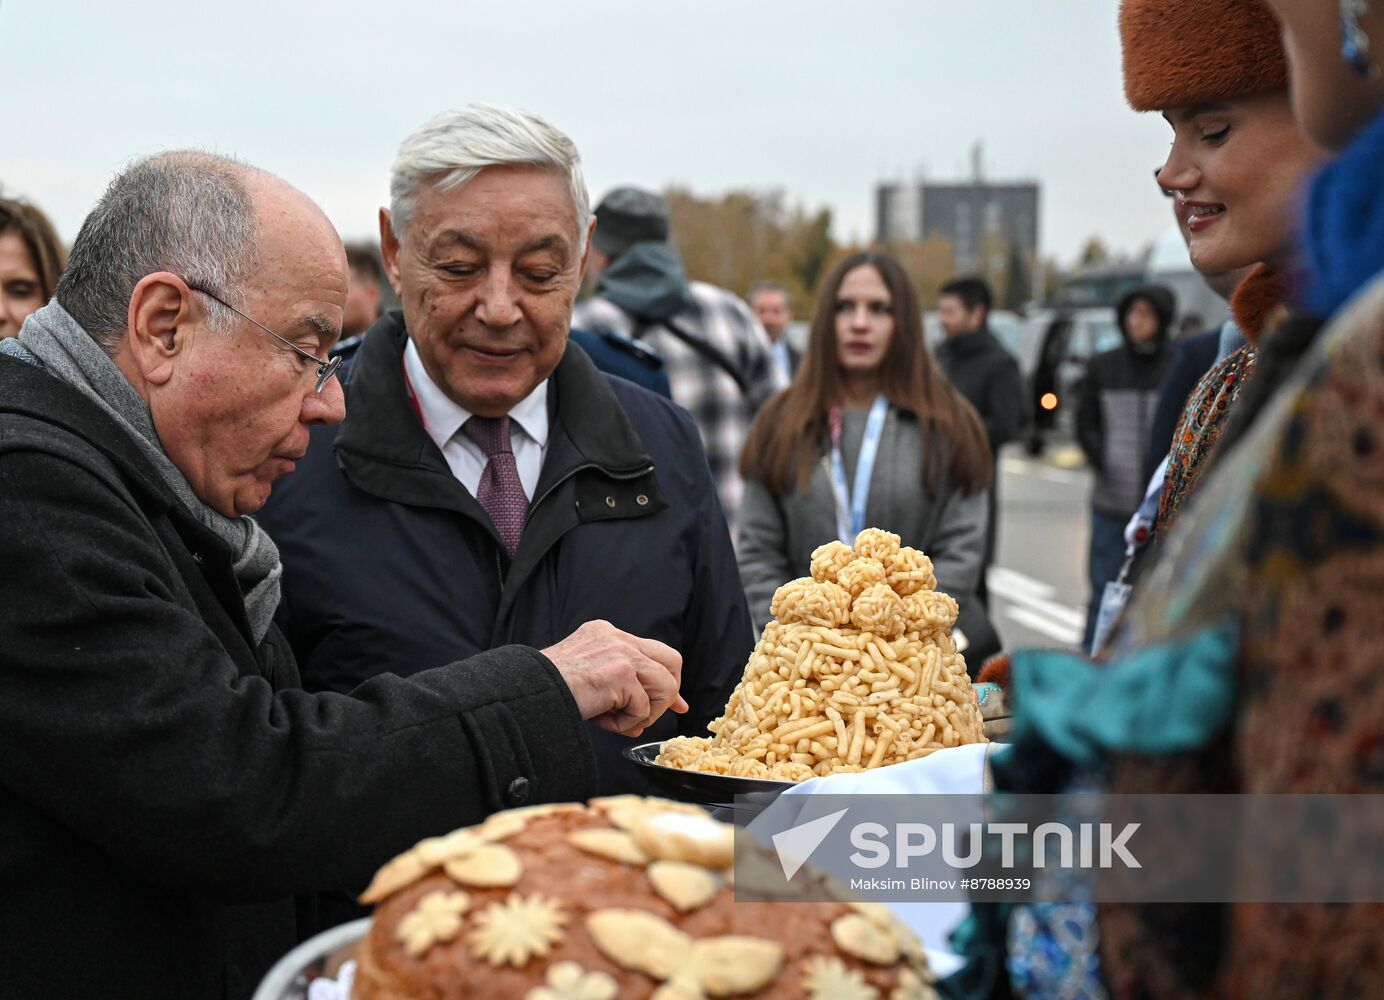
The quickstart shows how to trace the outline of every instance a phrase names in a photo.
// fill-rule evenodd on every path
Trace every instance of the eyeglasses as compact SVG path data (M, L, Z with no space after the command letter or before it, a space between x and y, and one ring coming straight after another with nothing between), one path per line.
M1178 193L1177 191L1164 187L1158 181L1159 176L1165 165L1154 168L1154 178L1156 183L1159 183L1159 189L1165 198L1175 198Z
M320 393L326 384L337 372L343 360L341 356L325 359L321 359L300 348L288 340L229 304L214 293L197 285L189 284L189 289L207 296L266 333L302 357L318 365L314 392Z

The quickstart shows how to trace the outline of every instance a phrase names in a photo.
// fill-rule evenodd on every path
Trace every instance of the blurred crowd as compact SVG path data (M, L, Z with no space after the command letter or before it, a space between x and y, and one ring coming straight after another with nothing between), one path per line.
M597 204L585 272L587 294L575 304L567 334L597 368L672 400L692 416L699 441L675 457L678 464L708 463L720 508L738 553L738 563L756 629L767 623L773 590L806 570L813 548L835 538L850 540L865 526L884 526L931 554L943 590L957 598L976 665L1000 649L986 611L985 570L993 559L997 522L996 454L1025 428L1024 387L1017 363L986 325L994 297L984 279L962 276L939 289L944 340L934 355L925 342L919 295L899 262L884 251L856 255L840 263L823 281L804 345L789 343L795 309L788 288L767 280L752 287L746 301L729 290L690 278L672 241L666 200L655 192L621 186ZM0 239L8 321L3 336L17 336L24 319L51 299L66 251L37 207L7 200L9 227ZM345 244L348 284L339 340L328 351L349 386L368 332L374 327L406 319L399 276L387 272L378 244L356 241ZM301 629L322 636L289 589L283 617L296 613L290 636L312 686L344 691L390 663L352 641L355 654L373 665L356 671L327 645L331 676L312 670L313 651L295 638ZM284 484L259 518L282 550L310 523L288 498L302 491ZM458 444L451 426L446 435L429 433L445 458ZM341 594L304 587L342 615ZM536 461L524 492L530 503L541 462ZM442 362L418 350L420 373ZM538 441L515 416L525 442Z
M727 703L780 585L807 574L815 548L873 526L930 555L939 588L956 598L973 671L1003 650L988 615L985 576L996 550L997 452L1024 431L1026 389L1018 366L988 327L993 295L981 279L960 275L939 290L940 344L926 344L918 289L884 249L847 256L823 279L801 343L787 337L798 303L771 281L739 295L686 274L660 194L622 185L591 207L576 147L555 125L527 112L476 103L432 118L401 143L377 243L344 245L311 198L251 164L191 149L139 159L114 177L68 250L33 204L0 199L0 598L6 636L0 683L0 926L23 941L5 975L20 996L246 996L270 961L311 931L348 918L370 871L405 845L507 807L650 789L622 752L635 743L703 733ZM1384 519L1384 87L1371 43L1384 44L1384 10L1368 0L1124 0L1119 15L1128 103L1167 120L1172 145L1158 173L1197 270L1230 304L1224 321L1175 339L1175 302L1159 285L1134 290L1116 308L1122 343L1089 362L1075 432L1093 471L1086 653L1013 652L993 664L1015 708L1014 750L994 762L996 787L1017 791L1378 792L1384 780L1384 709L1378 695ZM1372 996L1384 988L1376 905L1117 906L1077 903L975 908L961 952L970 962L958 996Z

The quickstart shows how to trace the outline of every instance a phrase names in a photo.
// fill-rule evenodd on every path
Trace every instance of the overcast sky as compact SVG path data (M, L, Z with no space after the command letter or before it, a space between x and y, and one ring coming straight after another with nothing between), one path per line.
M283 176L317 199L347 238L374 234L376 209L387 199L388 169L401 138L436 111L476 99L527 107L569 134L581 150L594 198L617 183L682 184L703 195L735 188L781 188L810 208L831 207L839 240L872 236L874 183L920 172L939 182L969 175L969 147L983 140L988 178L1041 180L1041 250L1068 262L1093 233L1115 248L1135 251L1170 227L1171 217L1150 176L1167 152L1170 132L1158 116L1134 114L1122 101L1115 0L567 0L261 2L0 0L0 48L5 64L0 100L0 184L46 209L69 241L114 170L134 156L190 144L229 152Z

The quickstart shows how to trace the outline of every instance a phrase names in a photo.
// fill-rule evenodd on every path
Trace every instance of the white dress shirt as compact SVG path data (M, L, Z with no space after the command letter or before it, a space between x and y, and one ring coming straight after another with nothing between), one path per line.
M425 430L442 453L457 480L475 497L488 459L481 448L460 430L473 414L450 399L429 377L413 342L410 338L404 352L405 369L421 414ZM528 498L533 500L548 442L547 379L509 412L511 445L521 483Z
M788 344L781 333L780 338L771 344L771 352L776 363L784 378L790 382L793 378L792 357Z

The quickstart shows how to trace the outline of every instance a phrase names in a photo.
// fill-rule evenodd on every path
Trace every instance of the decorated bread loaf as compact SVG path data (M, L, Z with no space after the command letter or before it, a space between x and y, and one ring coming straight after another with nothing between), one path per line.
M691 805L627 796L594 800L592 804L536 807L497 814L482 825L423 842L383 866L361 900L376 905L372 928L358 950L353 1000L444 1000L471 997L535 1000L690 1000L725 997L830 1000L928 1000L936 995L916 937L880 906L846 902L735 902L732 897L732 830Z

